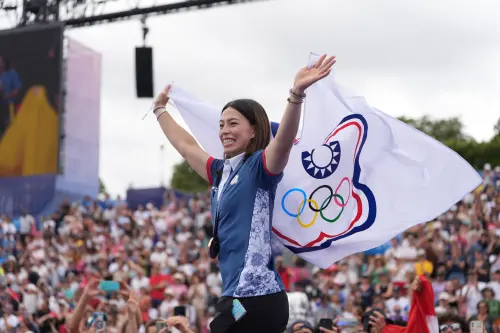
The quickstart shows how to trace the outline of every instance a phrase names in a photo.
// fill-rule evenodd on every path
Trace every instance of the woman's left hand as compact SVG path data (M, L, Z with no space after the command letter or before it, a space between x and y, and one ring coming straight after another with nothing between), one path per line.
M330 72L333 65L336 61L335 57L333 56L326 58L326 54L321 56L315 64L310 68L307 66L303 68L296 74L293 92L297 94L303 94L304 91L313 84L327 76Z

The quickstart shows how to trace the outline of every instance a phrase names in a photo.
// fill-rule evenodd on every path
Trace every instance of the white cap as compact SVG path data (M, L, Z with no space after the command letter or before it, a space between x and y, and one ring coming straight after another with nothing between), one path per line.
M441 292L439 295L439 300L444 300L448 301L450 297L450 295L449 294L445 292Z
M490 171L491 169L491 165L488 163L487 162L484 166L484 170L486 171Z
M38 291L37 287L33 284L28 284L26 288L29 291L37 292Z

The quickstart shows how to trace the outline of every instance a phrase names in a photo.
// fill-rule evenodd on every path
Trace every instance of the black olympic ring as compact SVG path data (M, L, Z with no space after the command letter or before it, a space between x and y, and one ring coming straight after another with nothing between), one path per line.
M312 192L309 197L309 207L312 211L317 212L319 212L327 208L329 205L334 195L333 189L328 185L321 185ZM321 206L319 209L314 208L312 204L312 198L315 193L322 188L325 188L329 190L330 191L330 195L328 196L326 200Z

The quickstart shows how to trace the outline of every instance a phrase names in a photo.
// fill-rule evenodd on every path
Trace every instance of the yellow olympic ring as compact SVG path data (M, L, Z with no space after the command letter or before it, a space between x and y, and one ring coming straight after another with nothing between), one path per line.
M303 200L299 206L298 209L298 213L296 217L296 218L298 222L303 228L307 228L312 226L315 223L318 216L319 208L318 204L315 200L311 199L307 199L306 201ZM306 224L301 221L299 216L302 208L305 203L310 203L314 205L315 207L314 217L313 217L312 221Z

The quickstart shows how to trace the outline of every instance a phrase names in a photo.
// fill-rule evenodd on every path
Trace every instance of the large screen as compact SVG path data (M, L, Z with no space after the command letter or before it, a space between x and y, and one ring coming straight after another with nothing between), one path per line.
M99 190L99 162L100 128L101 55L79 42L67 37L66 50L65 110L64 115L64 138L61 142L61 155L60 162L62 173L58 181L58 190L74 193L83 193L87 195L97 195Z
M0 177L13 177L56 173L58 169L59 141L59 116L61 99L63 26L59 24L48 25L0 31Z

